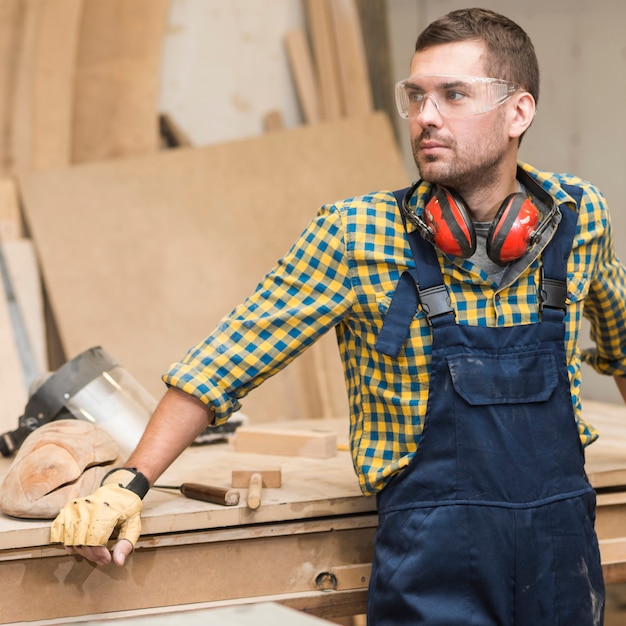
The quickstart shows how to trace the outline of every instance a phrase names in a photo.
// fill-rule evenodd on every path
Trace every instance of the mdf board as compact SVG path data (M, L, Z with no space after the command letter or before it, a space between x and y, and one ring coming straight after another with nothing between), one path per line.
M68 359L95 345L101 345L158 398L164 390L160 377L164 370L210 332L217 321L251 292L262 277L286 251L322 204L382 188L395 189L408 183L387 116L376 114L270 133L260 137L201 148L183 148L130 159L81 165L59 171L31 173L20 178L25 214L38 250L44 281ZM243 403L243 411L253 419L315 417L317 398L309 386L315 368L306 362L311 349L282 372L251 393ZM324 373L331 386L336 416L348 413L344 385L333 332L325 336Z
M65 166L70 163L72 117L73 113L73 84L78 41L78 27L84 0L22 0L23 28L20 38L11 122L10 142L11 148L11 164L14 172Z
M22 27L22 0L3 0L0 4L0 175L6 175L11 169L10 137L14 90L15 86L18 54L20 38Z
M161 59L164 31L170 0L84 0L79 32L79 41L74 89L74 113L72 129L72 162L77 163L138 154L154 151L159 148L159 124L158 113Z

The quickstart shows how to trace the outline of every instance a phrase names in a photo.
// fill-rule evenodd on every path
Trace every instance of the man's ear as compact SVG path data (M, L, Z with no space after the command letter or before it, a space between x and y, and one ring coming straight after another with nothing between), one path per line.
M514 95L512 105L510 109L511 113L509 132L509 136L512 138L520 137L530 126L534 118L536 111L536 105L533 96L528 92L521 92L518 94Z

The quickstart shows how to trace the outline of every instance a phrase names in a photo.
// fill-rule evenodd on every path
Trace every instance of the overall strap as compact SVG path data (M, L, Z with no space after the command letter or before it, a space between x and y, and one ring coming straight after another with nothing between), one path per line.
M542 254L543 263L539 296L542 319L548 321L561 321L564 317L566 312L567 284L567 261L572 248L573 241L576 231L578 216L579 212L565 208L560 210L560 222L553 238ZM579 206L582 198L583 188L570 185L562 185L563 189L571 195Z
M395 358L400 352L408 334L410 325L420 305L425 313L430 324L436 326L455 323L455 316L446 287L445 287L434 246L421 237L415 229L407 235L415 263L415 268L406 270L402 273L393 295L392 300L383 322L375 347L379 352ZM408 188L394 191L394 196L400 209ZM406 228L404 212L400 210L401 215Z
M431 326L455 324L455 316L439 265L434 245L424 240L415 229L407 235L415 263L415 268L404 271L399 279L375 346L376 350L393 358L398 356L409 333L410 326L420 304ZM554 236L542 254L543 259L540 292L540 311L543 321L563 321L566 312L567 284L567 263L576 230L578 215L576 211L566 209L560 212L560 222ZM582 197L582 188L570 185L561 185L575 200L578 207ZM406 221L401 206L408 188L393 192L406 228Z

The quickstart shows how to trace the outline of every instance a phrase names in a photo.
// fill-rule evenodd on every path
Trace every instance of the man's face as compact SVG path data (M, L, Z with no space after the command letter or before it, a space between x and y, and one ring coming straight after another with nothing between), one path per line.
M448 118L440 114L431 98L425 98L421 113L409 121L413 154L421 176L426 181L455 188L460 192L491 184L496 179L506 151L511 149L511 143L506 128L506 103L484 113L460 118ZM415 54L411 64L411 75L457 75L486 77L483 60L484 45L474 40L437 45Z

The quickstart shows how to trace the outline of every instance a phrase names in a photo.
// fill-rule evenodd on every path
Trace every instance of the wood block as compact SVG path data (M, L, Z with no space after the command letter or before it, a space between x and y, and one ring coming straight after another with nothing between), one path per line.
M249 470L232 470L232 486L236 488L247 488L254 473L260 473L262 477L262 486L268 488L281 488L282 480L281 468L259 468L261 469Z
M234 449L238 452L246 452L273 455L296 456L315 458L330 458L337 455L337 436L335 432L326 431L306 430L276 429L260 427L247 426L238 428L234 440Z

